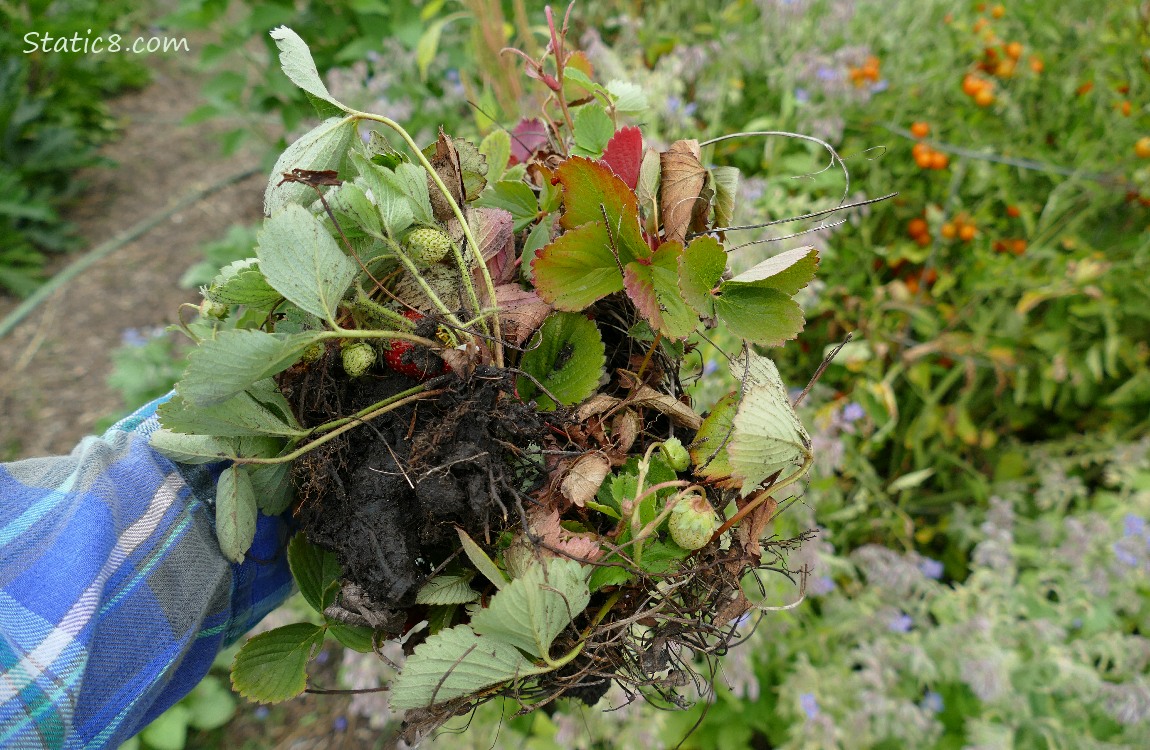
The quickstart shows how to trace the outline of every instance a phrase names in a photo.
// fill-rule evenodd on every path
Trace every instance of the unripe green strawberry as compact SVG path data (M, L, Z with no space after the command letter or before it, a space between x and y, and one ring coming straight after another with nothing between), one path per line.
M702 495L692 494L681 498L672 509L668 524L671 537L676 544L685 549L696 550L706 546L718 525L718 521L715 511Z
M376 353L373 346L364 342L358 342L343 347L341 351L342 364L345 371L350 377L359 377L366 373L372 366L376 359Z
M664 457L670 467L677 472L685 471L690 465L690 458L687 450L678 438L672 437L663 442L661 449Z
M219 320L226 318L230 310L228 305L205 298L199 307L200 315L207 318L213 318Z
M315 342L306 348L301 356L301 360L306 364L312 363L320 359L324 352L325 348L323 342Z
M426 267L439 262L450 252L452 245L451 237L445 232L435 227L418 227L407 234L405 241L406 250L413 262L420 267Z

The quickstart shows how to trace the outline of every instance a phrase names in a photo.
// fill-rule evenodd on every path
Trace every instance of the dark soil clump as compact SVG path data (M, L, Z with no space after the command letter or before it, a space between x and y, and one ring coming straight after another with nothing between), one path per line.
M541 415L512 396L514 381L509 372L480 367L467 382L450 373L432 382L443 392L384 414L332 441L295 464L295 479L300 492L298 516L311 542L335 552L348 580L360 588L375 607L394 612L412 607L419 587L459 546L457 526L482 543L521 518L520 498L541 482L542 466L516 446L543 445L548 429ZM289 374L282 386L299 411L302 423L312 425L352 414L417 384L398 374L347 380L329 355L303 373Z

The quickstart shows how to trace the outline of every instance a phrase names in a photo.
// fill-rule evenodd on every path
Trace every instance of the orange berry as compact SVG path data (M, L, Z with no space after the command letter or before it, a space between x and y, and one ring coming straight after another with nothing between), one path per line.
M973 225L967 224L963 224L959 229L959 238L965 242L969 242L973 240L976 234L976 229Z
M924 219L915 217L908 222L907 231L910 237L915 238L928 233L929 229L927 223Z
M953 13L948 13L944 15L943 22L946 25L951 25L953 22Z
M914 154L914 160L917 166L922 169L931 169L933 162L933 151L929 150Z
M941 236L946 239L954 239L957 235L958 230L955 224L950 222L947 222L941 225L940 232Z
M1024 48L1022 44L1016 41L1006 44L1005 51L1007 56L1014 60L1018 60L1022 55Z
M1006 213L1008 217L1013 218L1017 218L1021 215L1021 211L1018 206L1014 205L1008 205L1006 208Z
M1006 243L1000 240L995 240L993 244L993 251L996 253L1004 253L1008 251Z
M969 96L974 97L987 86L986 82L978 77L968 73L963 79L962 84L962 91Z
M910 277L904 282L909 293L913 295L917 294L919 291L919 282L918 278L914 277Z
M1027 240L1019 238L1012 241L1011 251L1016 255L1020 255L1024 253L1028 245Z
M1008 59L1001 60L995 67L995 75L1001 78L1007 79L1012 77L1016 68L1016 63L1014 59Z
M910 126L910 131L915 138L926 138L930 133L930 127L928 123L920 121L916 121Z
M946 169L949 165L949 158L947 154L935 151L931 155L931 161L930 168L936 170L941 170Z
M1041 58L1035 57L1031 57L1029 64L1032 71L1037 74L1041 74L1044 70L1044 64Z
M1139 138L1134 147L1135 154L1137 157L1145 159L1150 158L1150 136Z
M986 4L984 2L980 2L975 5L975 11L979 13L985 12L986 8Z
M1118 109L1121 114L1126 117L1129 117L1132 111L1132 106L1130 100L1124 100L1118 105Z
M921 154L930 154L932 150L927 144L918 141L912 148L912 156L917 157Z
M923 271L921 278L921 280L929 286L933 285L937 280L938 275L936 270L934 268L930 268Z
M981 107L986 107L990 105L996 100L993 92L987 88L984 88L975 95L974 100L977 105Z
M977 33L983 30L986 26L988 22L987 19L980 17L975 22L972 27L972 32Z
M1076 91L1078 96L1083 96L1089 93L1093 89L1094 85L1093 81L1087 81L1078 87Z
M1005 14L1005 9L1003 5L999 4L994 6L991 10L991 14L993 18L998 19L1002 18Z
M926 247L930 245L932 241L932 237L928 234L922 234L915 237L914 240L918 246L922 247Z

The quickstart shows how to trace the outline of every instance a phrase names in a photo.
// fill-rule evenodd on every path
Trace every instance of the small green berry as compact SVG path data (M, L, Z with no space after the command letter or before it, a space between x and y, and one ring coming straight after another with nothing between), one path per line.
M685 471L690 467L690 457L687 450L678 438L672 437L663 442L661 449L664 457L671 468L677 472Z
M305 364L309 364L315 362L323 355L325 347L322 342L315 342L306 348L303 353L301 359Z
M452 247L452 240L446 232L434 227L418 227L407 234L405 241L407 251L411 259L417 266L422 267L430 266L444 259Z
M685 549L696 550L706 546L719 524L715 511L702 495L694 494L680 498L672 510L668 523L671 537L676 544Z
M341 356L343 368L349 376L354 378L364 375L376 361L376 353L373 346L364 342L359 342L342 347Z
M231 309L228 305L205 298L199 307L200 315L206 318L211 318L219 320L226 318Z

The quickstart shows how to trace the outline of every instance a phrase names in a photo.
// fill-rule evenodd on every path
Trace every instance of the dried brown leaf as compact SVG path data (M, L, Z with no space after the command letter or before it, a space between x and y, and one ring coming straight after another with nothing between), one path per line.
M666 241L684 241L706 180L706 170L701 162L698 140L677 140L660 157L662 178L660 198L660 212L662 217Z

